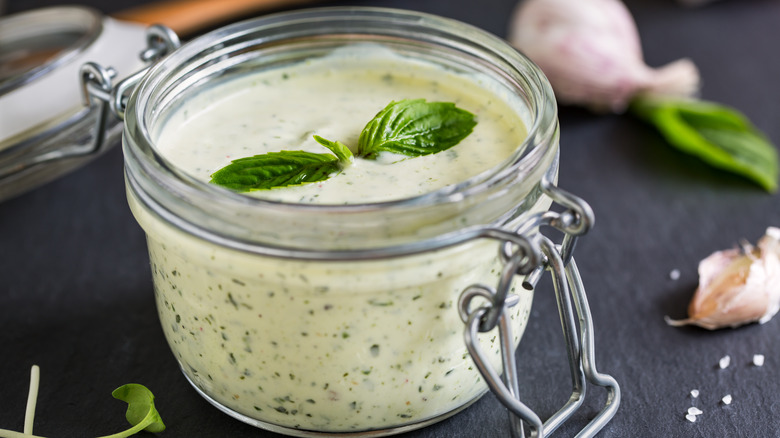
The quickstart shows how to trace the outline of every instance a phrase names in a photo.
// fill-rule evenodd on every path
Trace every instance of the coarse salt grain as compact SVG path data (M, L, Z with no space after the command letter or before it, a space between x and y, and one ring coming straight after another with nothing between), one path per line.
M757 354L753 355L753 364L758 367L759 367L763 366L765 358L763 354Z
M684 417L690 422L695 422L697 418L696 415L688 414Z
M698 398L699 394L700 394L699 390L695 389L694 389L690 391L690 396L693 398Z
M689 407L687 411L687 414L697 416L702 414L703 412L703 411L696 407Z
M726 394L721 400L721 402L725 405L727 405L731 404L732 400L732 396L730 394Z
M677 269L673 269L669 274L669 278L674 281L678 280L679 279L681 274L679 270Z
M730 364L731 359L729 355L726 355L719 360L719 365L720 369L724 369L728 367Z

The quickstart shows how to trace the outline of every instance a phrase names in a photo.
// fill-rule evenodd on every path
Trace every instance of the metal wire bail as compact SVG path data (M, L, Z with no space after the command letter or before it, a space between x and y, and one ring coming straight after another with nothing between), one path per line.
M615 414L620 404L620 391L618 383L613 377L598 372L595 363L593 324L583 284L573 258L573 250L577 239L592 227L594 219L592 210L585 201L555 186L546 179L540 183L542 191L565 210L559 213L550 211L530 219L512 232L499 233L493 230L482 237L502 239L500 253L504 265L497 288L479 284L469 286L462 292L458 303L460 315L465 324L464 340L472 359L490 388L511 413L512 433L514 437L525 437L523 423L528 423L531 438L544 438L551 434L571 417L584 401L587 382L607 389L607 399L599 413L578 433L576 437L592 437L608 423ZM568 359L572 388L571 397L558 411L544 422L527 406L519 400L519 385L514 346L509 319L509 308L517 303L517 295L507 295L515 275L525 276L523 286L532 290L545 269L551 272ZM490 364L480 345L477 333L489 331L498 326L502 356L502 377ZM557 245L548 238L538 233L529 238L523 231L544 225L551 226L565 234L561 244ZM475 298L481 298L482 305L475 308L472 304Z
M146 29L147 47L139 56L146 63L153 63L157 61L178 48L181 44L178 35L172 30L162 25L153 25ZM124 120L125 109L130 94L135 87L146 74L149 68L145 68L131 75L119 83L112 91L110 99L112 112L120 119Z
M81 78L83 94L86 106L100 105L100 114L96 123L96 132L91 150L97 151L104 147L106 125L109 110L116 117L123 121L125 108L130 94L137 84L145 75L149 67L136 72L119 82L116 86L112 86L111 81L117 74L112 67L104 67L90 61L81 67ZM180 46L179 37L170 29L161 25L153 25L146 29L147 48L139 54L140 59L147 63L155 62Z

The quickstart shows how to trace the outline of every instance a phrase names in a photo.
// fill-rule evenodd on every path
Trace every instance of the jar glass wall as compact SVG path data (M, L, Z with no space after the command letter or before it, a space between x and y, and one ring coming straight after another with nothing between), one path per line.
M513 231L548 209L550 202L540 191L541 179L556 180L558 152L555 104L549 85L535 66L497 38L462 23L418 13L380 9L316 9L272 16L228 26L192 41L153 67L132 96L126 112L124 143L129 202L136 217L147 234L159 312L166 337L186 376L201 394L223 410L251 424L295 435L338 432L392 433L419 427L458 411L487 391L465 348L456 302L461 292L471 284L495 284L501 271L498 241L482 237L488 229ZM173 113L196 95L253 72L291 66L328 55L336 49L366 43L485 82L494 93L512 101L529 136L498 166L455 184L416 197L368 204L326 205L280 203L229 192L193 177L160 154L155 142ZM517 288L518 303L511 311L517 343L530 313L531 293ZM501 362L498 343L491 351L497 364ZM489 346L496 333L486 333L483 339ZM533 226L524 228L523 233L535 233Z

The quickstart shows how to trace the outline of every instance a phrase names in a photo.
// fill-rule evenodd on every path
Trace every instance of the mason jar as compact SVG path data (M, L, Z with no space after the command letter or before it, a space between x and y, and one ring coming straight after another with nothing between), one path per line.
M227 26L190 41L151 67L140 80L126 106L123 145L126 162L127 194L131 210L147 236L158 311L165 336L183 372L198 393L222 411L252 425L289 435L310 436L350 433L380 436L416 429L459 412L485 393L490 382L476 365L465 341L461 293L474 286L501 284L511 252L533 240L552 202L545 187L557 181L559 148L556 105L551 88L539 69L501 40L466 24L422 13L376 8L326 8L278 14ZM426 193L397 199L341 204L314 204L263 199L226 190L192 175L160 151L158 141L169 129L181 129L170 122L177 111L210 90L254 73L295 67L362 43L486 84L510 102L513 115L524 124L528 135L490 169ZM512 347L518 344L530 313L533 292L519 285L529 270L510 272L503 284ZM500 369L504 358L498 329L488 326L478 337L490 366ZM482 303L490 302L490 295L482 294Z

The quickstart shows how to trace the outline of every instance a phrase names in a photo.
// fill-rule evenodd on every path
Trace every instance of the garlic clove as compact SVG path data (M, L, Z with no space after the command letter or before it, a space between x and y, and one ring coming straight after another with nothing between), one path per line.
M745 243L741 249L733 249L715 252L699 263L699 285L689 306L687 319L677 320L665 319L672 326L697 325L710 330L728 327L735 327L753 322L766 323L780 310L780 228L769 227L756 246Z
M688 97L697 94L699 86L699 73L692 61L685 59L677 61L659 69L653 69L644 64L638 31L629 10L618 0L525 0L518 5L511 21L508 38L511 43L539 66L548 78L560 103L588 106L597 110L624 111L632 99L639 94L668 95Z

